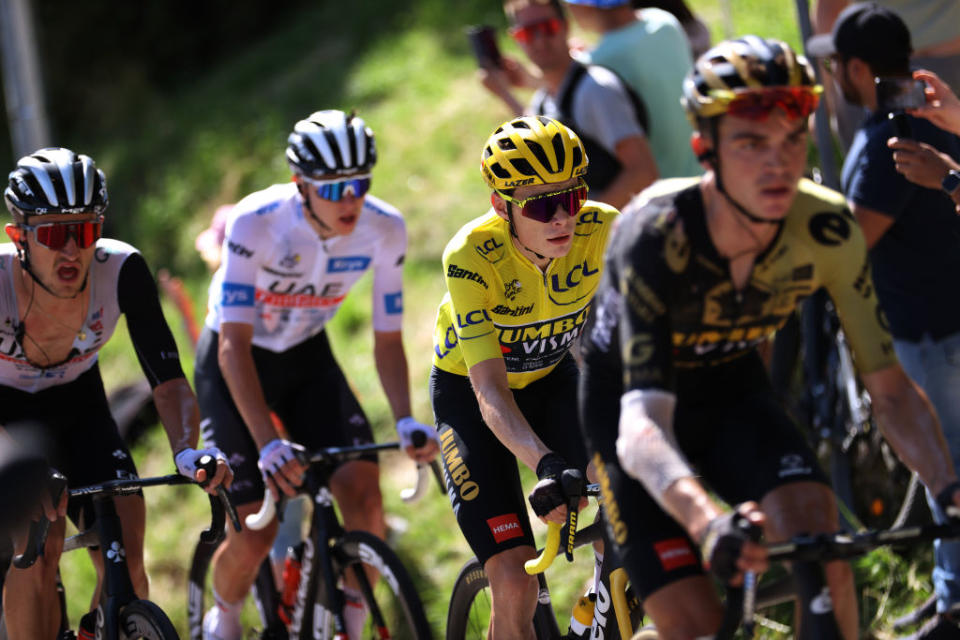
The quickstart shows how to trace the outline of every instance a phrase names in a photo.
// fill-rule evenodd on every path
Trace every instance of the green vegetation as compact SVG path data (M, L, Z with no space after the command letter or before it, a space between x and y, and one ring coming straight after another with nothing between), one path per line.
M162 90L120 77L102 92L104 103L113 98L109 120L78 127L61 143L93 155L108 175L111 191L110 234L140 246L153 268L165 267L184 279L202 315L208 277L192 246L194 239L220 204L233 202L249 192L290 178L281 150L294 121L321 107L356 108L377 133L380 160L375 172L374 192L400 208L408 220L410 244L407 260L405 334L416 417L431 423L427 388L435 307L444 292L438 264L444 245L459 226L486 210L488 196L477 171L480 146L491 130L509 114L479 86L462 27L481 22L504 26L499 4L451 0L367 1L350 4L326 2L287 18L225 62ZM396 495L413 477L412 466L400 455L386 455L382 461L384 493L401 554L413 570L436 632L442 632L452 579L470 554L444 496L438 490L416 506L403 505ZM146 560L152 583L152 597L185 629L186 573L195 536L207 522L206 501L199 490L147 489L148 517ZM330 329L333 347L372 420L380 440L393 438L392 421L373 366L368 279L351 295ZM724 23L735 25L736 32L775 36L799 45L793 0L695 0L692 4L713 29L715 40L724 37ZM866 597L877 603L879 625L929 591L929 569L888 554L877 554L857 564ZM100 359L109 386L140 376L126 333L120 330ZM561 620L592 571L588 551L573 573L560 562L550 575ZM86 559L75 553L63 562L73 622L86 607L94 576ZM134 451L142 475L171 472L170 450L161 430L155 429ZM177 333L188 375L192 375L191 349L180 328L173 306L167 314ZM500 45L515 53L517 48L502 34ZM732 15L724 17L723 5L730 4ZM248 620L252 625L256 614L248 607ZM893 577L911 576L906 585Z

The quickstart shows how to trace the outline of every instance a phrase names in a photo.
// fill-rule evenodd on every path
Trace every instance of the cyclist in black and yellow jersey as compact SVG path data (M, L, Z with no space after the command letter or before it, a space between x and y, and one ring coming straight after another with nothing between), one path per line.
M440 305L435 332L431 392L451 503L465 537L487 572L493 596L492 638L533 638L532 620L537 600L537 581L523 571L523 563L534 556L534 543L523 498L517 459L536 472L539 480L529 499L538 517L563 522L566 500L559 479L566 469L586 470L587 461L576 424L577 367L569 350L583 326L602 273L602 254L617 210L588 199L584 178L588 161L579 137L558 121L541 116L518 118L503 124L488 139L482 153L482 174L491 191L492 210L465 225L445 248L443 265L448 291Z
M768 541L838 529L836 501L813 452L779 405L755 347L785 322L801 300L823 285L835 302L883 434L901 457L945 501L960 503L958 485L935 414L924 396L898 365L887 326L872 285L864 238L841 195L801 178L806 160L808 117L817 105L819 92L809 63L781 42L751 36L719 44L701 57L684 83L684 105L696 129L692 145L707 171L702 179L676 180L659 185L621 219L608 253L594 320L585 332L581 403L583 429L605 490L609 532L661 638L691 638L715 634L723 612L704 565L725 580L738 580L740 571L765 569L766 552L751 540L748 530L762 528ZM845 561L826 564L825 577L817 564L798 563L793 567L805 612L800 637L818 637L815 624L829 625L850 640L857 637L857 617L851 569ZM705 490L704 482L738 510L727 515Z

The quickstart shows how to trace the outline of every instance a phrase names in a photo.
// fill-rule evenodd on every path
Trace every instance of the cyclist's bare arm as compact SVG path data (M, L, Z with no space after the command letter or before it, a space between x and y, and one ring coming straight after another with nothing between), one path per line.
M861 376L864 384L870 394L874 413L884 436L904 463L911 469L917 472L930 491L935 495L957 479L939 421L928 399L898 364ZM960 501L955 496L955 503L960 505Z
M153 398L161 423L164 427L171 447L171 451L175 453L189 447L194 449L198 446L200 414L195 394L185 378L175 378L158 384L153 390ZM211 481L205 487L208 492L213 493L219 485L231 482L232 473L226 460L218 460L216 473ZM207 480L205 470L198 470L194 479L200 482Z
M535 433L521 412L509 387L505 363L501 358L492 358L473 365L469 370L469 377L477 399L484 421L504 445L522 462L535 471L541 458L551 451Z
M218 360L222 374L231 394L233 400L259 450L279 436L273 425L256 369L252 352L253 325L239 322L222 322L220 328L218 350ZM275 496L284 493L293 496L294 490L284 481L287 477L292 480L300 477L306 468L295 459L291 459L281 469L284 478L278 478L283 486L271 486ZM268 477L267 484L274 484L273 479Z
M374 357L380 381L391 408L395 421L412 415L409 388L408 365L403 344L401 331L374 331ZM430 462L440 450L435 440L428 438L425 445L419 449L415 449L411 446L406 448L408 456L419 462Z

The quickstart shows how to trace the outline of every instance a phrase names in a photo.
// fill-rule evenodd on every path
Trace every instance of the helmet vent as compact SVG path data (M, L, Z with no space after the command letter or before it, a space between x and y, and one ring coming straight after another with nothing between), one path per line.
M528 139L527 145L531 152L536 158L538 162L550 172L553 173L553 168L542 146L538 143ZM532 169L530 175L534 175ZM560 166L562 166L561 162Z
M499 178L505 180L510 178L510 173L506 170L498 163L493 163L495 164L489 165L489 169Z
M516 171L521 174L527 176L536 176L537 173L532 166L526 159L520 158L512 159L510 161Z
M551 139L555 157L557 158L557 164L558 168L564 167L566 163L565 152L562 139L560 134L555 134Z
M505 138L498 141L498 145L500 149L505 150L513 150L517 149L516 145L510 138Z

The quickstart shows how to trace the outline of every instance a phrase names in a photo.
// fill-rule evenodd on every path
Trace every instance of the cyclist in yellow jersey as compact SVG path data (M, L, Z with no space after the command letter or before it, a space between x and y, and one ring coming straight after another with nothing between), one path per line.
M768 541L838 529L836 500L812 451L777 400L755 346L782 324L801 300L823 285L835 302L879 425L892 448L946 501L960 504L960 488L935 415L927 399L899 366L872 284L863 235L840 195L801 179L805 166L808 122L819 95L810 64L783 42L748 36L722 43L701 56L684 84L684 105L696 128L692 145L707 171L703 178L659 186L622 217L606 258L606 274L597 295L595 320L585 331L581 402L582 427L603 485L608 527L617 552L662 639L712 636L718 629L723 612L706 567L726 581L737 582L744 570L764 571L766 551L747 534L761 527ZM856 601L849 563L796 562L793 567L803 612L799 638L857 637ZM725 501L742 506L727 514L704 488L706 482Z
M617 210L588 199L584 178L588 161L578 135L557 121L540 116L518 118L503 124L487 140L482 155L482 174L491 191L492 210L464 226L448 244L442 260L448 291L440 305L435 332L431 391L450 500L464 535L486 570L492 592L491 638L533 639L532 619L537 600L536 579L525 574L522 563L534 556L534 544L520 482L517 459L536 472L539 480L529 501L540 518L563 522L567 499L559 479L584 472L587 462L576 422L576 391L578 370L569 349L582 329L601 276L603 249Z

